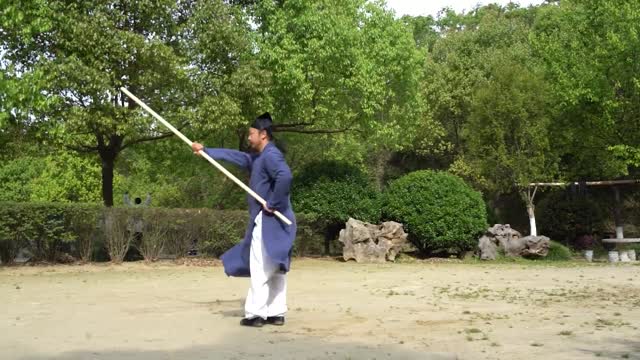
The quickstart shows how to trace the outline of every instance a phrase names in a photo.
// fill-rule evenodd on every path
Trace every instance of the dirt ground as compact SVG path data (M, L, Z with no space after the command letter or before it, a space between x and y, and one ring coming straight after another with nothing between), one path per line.
M577 263L558 265L447 263L355 264L326 259L303 259L294 261L288 280L290 310L284 327L247 328L238 326L249 280L225 277L220 266L190 266L167 263L154 264L29 266L0 268L0 358L5 359L538 359L640 358L640 266L636 264L617 265Z

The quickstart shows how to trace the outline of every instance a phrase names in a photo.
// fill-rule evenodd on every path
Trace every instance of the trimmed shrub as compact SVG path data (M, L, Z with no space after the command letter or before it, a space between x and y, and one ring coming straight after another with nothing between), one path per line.
M379 221L380 217L380 204L379 195L376 190L369 186L347 180L345 181L320 181L294 194L294 208L299 211L309 214L316 215L318 220L324 222L329 226L336 224L343 225L351 217L364 221L375 223Z
M432 253L439 250L446 250L450 252L459 253L473 249L477 242L478 237L487 229L487 216L485 204L480 193L472 189L460 178L449 173L423 170L408 174L392 182L386 190L383 196L383 218L403 223L413 244L424 254Z
M366 175L358 168L345 162L335 161L322 161L309 164L294 179L294 186L292 192L292 200L295 211L307 214L314 219L315 229L324 233L325 241L324 253L329 254L329 245L350 217L376 224L380 220L381 214L380 194L371 184Z
M319 224L315 216L306 214L296 214L297 226L297 232L293 250L293 256L299 256L320 255L324 253L325 235L324 236L325 230Z
M74 247L73 256L80 259L85 262L91 261L91 257L93 252L94 246L100 240L100 222L102 219L102 214L103 210L102 206L93 204L75 204L64 207L66 225L70 234Z
M182 258L187 256L190 250L194 249L199 235L202 219L199 215L203 209L182 209L170 211L172 218L166 235L167 239L165 249L166 253L173 255L177 258Z
M164 249L168 237L168 233L171 228L170 223L170 215L168 214L166 209L158 208L142 208L142 230L139 234L134 234L134 236L139 237L139 243L137 246L145 261L157 261Z
M203 217L198 222L200 230L197 240L199 253L209 256L218 257L243 239L248 221L248 213L244 211L228 211L210 210L202 213Z
M3 237L17 243L6 248L16 252L22 246L27 246L36 261L44 261L55 262L59 252L67 249L74 238L66 226L65 221L64 205L60 204L36 203L7 203L3 210L5 216L0 221L0 228L5 228ZM12 258L8 256L7 263L12 262L15 257L15 253Z
M0 206L0 259L3 264L12 264L14 261L19 251L26 243L23 234L24 230L23 229L25 222L23 218L22 213L18 211L16 203L7 203L9 206Z
M132 230L135 223L135 212L140 209L118 208L104 208L104 218L103 229L105 236L105 246L111 260L116 263L122 262L131 244L134 240L135 232Z

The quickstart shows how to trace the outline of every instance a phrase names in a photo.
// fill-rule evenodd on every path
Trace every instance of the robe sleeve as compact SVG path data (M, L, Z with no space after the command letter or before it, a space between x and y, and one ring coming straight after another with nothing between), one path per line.
M240 151L227 149L215 148L204 148L204 151L211 157L215 160L220 160L228 162L238 166L247 171L250 171L251 169L253 159L249 154Z
M277 151L266 154L265 163L266 170L269 175L274 181L274 186L270 197L266 199L267 205L270 209L281 211L281 212L287 209L289 205L289 198L290 188L292 181L292 175L290 169L286 163L283 154Z

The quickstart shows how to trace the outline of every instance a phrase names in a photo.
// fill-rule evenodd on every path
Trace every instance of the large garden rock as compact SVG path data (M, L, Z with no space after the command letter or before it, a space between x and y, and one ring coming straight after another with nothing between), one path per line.
M509 224L496 224L488 229L479 240L478 247L480 254L480 258L484 260L495 260L499 249L503 249L505 255L513 257L520 256L547 256L550 240L547 236L532 236L522 237L519 232L511 228Z
M547 256L550 244L550 239L545 236L527 236L522 239L526 246L521 252L521 256L538 256L542 257Z
M382 263L388 261L394 261L396 256L407 244L407 235L403 229L402 224L395 222L385 222L380 225L374 225L350 218L346 224L346 228L340 231L339 240L344 244L343 253L343 258L346 260L354 259L358 262L373 262Z
M493 238L485 235L479 239L478 247L480 252L480 258L483 260L495 260L497 256L498 246Z

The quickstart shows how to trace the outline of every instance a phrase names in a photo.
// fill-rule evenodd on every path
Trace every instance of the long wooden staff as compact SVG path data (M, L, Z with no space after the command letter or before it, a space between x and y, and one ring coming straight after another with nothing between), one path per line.
M191 147L192 143L188 138L139 99L125 88L121 86L120 90L168 128ZM266 201L259 195L232 174L226 169L213 159L204 151L200 149L199 153L207 160L229 178L232 180L264 206L266 206ZM274 211L275 215L288 225L293 223L278 211Z

